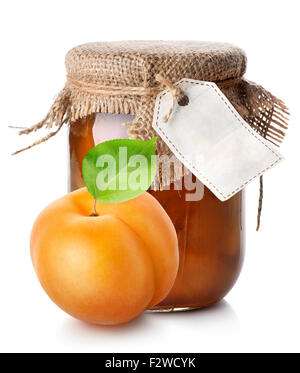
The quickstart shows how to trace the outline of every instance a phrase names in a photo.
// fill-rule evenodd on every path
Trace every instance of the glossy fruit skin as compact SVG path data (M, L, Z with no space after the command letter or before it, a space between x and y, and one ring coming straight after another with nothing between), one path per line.
M178 246L176 232L170 219L156 199L146 192L138 197L129 201L113 204L97 204L98 216L88 216L93 212L94 200L84 187L55 201L43 210L34 223L31 236L31 256L34 268L42 286L52 300L67 313L83 321L101 324L119 324L131 320L145 309L151 307L164 299L174 284L178 268Z

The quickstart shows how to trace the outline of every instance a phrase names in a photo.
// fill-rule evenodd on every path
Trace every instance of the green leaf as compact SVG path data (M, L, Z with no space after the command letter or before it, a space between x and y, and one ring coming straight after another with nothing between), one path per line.
M150 186L154 179L156 171L156 166L155 145L157 137L147 141L128 139L120 139L103 142L88 151L83 161L82 169L84 182L89 192L93 195L95 199L103 203L113 203L125 201L136 197L146 191Z

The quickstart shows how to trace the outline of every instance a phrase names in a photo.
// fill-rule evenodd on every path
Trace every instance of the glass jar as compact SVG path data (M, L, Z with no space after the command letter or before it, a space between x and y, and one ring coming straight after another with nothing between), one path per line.
M21 129L20 134L29 134L43 128L49 131L45 136L27 147L18 150L15 154L46 141L58 133L64 124L70 124L69 137L70 163L69 191L84 186L81 169L84 157L88 150L101 141L119 138L128 138L126 128L120 123L132 121L135 113L136 117L130 127L130 138L148 140L158 135L152 125L158 97L166 90L173 96L170 108L176 110L176 104L183 104L176 84L183 79L215 83L245 122L261 137L277 146L283 141L288 123L288 111L283 101L277 98L260 85L245 79L247 60L245 52L239 47L226 43L195 41L138 41L95 42L79 45L68 51L65 61L67 77L64 87L58 94L43 120L28 128ZM162 205L174 223L178 236L180 255L180 264L177 279L169 294L154 310L181 310L205 307L222 299L234 284L240 272L244 254L244 222L243 191L236 194L229 200L222 202L194 177L195 190L202 189L201 197L194 200L187 198L192 190L185 183L186 177L181 178L183 169L180 162L168 173L162 167L155 181L165 188L161 191L148 190ZM172 153L167 144L158 136L157 155L172 157ZM263 189L263 183L261 174L257 223L259 229ZM188 118L184 130L189 134ZM179 189L177 184L183 182L183 188ZM232 158L237 157L233 148ZM166 166L173 162L164 161ZM165 111L167 117L172 113ZM226 138L219 139L225 143Z
M192 192L183 184L183 190L177 190L176 185L172 184L169 190L156 191L148 190L162 205L172 220L178 235L180 257L178 274L174 285L168 296L154 308L159 311L185 310L206 307L222 299L233 286L240 272L244 255L244 221L243 191L238 193L228 200L224 202L219 201L209 189L205 187L194 177L193 181L203 188L202 199L195 201L186 201L186 194ZM120 123L131 121L134 117L130 115L114 114L95 114L80 120L70 126L69 137L70 170L69 187L70 192L84 185L81 172L82 161L87 151L99 142L117 138L128 138L126 128Z

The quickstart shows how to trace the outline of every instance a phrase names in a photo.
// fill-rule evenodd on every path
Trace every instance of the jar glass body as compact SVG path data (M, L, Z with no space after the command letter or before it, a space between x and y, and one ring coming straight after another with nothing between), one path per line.
M244 191L240 192L225 202L219 201L208 188L204 186L194 177L193 181L196 186L202 186L201 198L193 201L186 199L187 194L191 195L191 190L186 188L182 182L182 189L178 190L177 185L172 184L169 190L158 191L148 190L152 195L159 201L170 217L175 227L178 236L179 250L179 270L174 286L166 298L153 309L160 311L183 310L206 307L222 299L232 287L237 279L242 266L244 254ZM69 134L69 145L70 163L69 190L72 191L84 186L81 169L83 159L87 151L103 139L127 137L123 129L110 128L107 134L107 126L103 124L103 132L101 125L101 120L97 119L99 128L95 132L95 114L70 125Z

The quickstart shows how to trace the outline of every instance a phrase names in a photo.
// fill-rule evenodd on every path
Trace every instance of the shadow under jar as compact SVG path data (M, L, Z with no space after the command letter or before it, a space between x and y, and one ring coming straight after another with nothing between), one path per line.
M173 183L168 190L156 191L148 190L162 205L170 217L175 227L178 236L179 248L179 268L177 278L171 291L165 299L152 310L159 311L178 311L205 307L214 304L223 298L233 286L239 275L242 266L244 254L244 217L243 190L226 201L222 202L216 198L210 190L197 181L204 188L201 199L197 201L186 201L186 194L192 191L185 188L183 183L183 190L177 190ZM120 123L132 120L134 116L114 114L95 114L80 120L70 125L69 136L70 169L69 184L69 190L72 191L84 186L82 178L82 161L87 151L100 142L116 138L128 138L126 130Z

